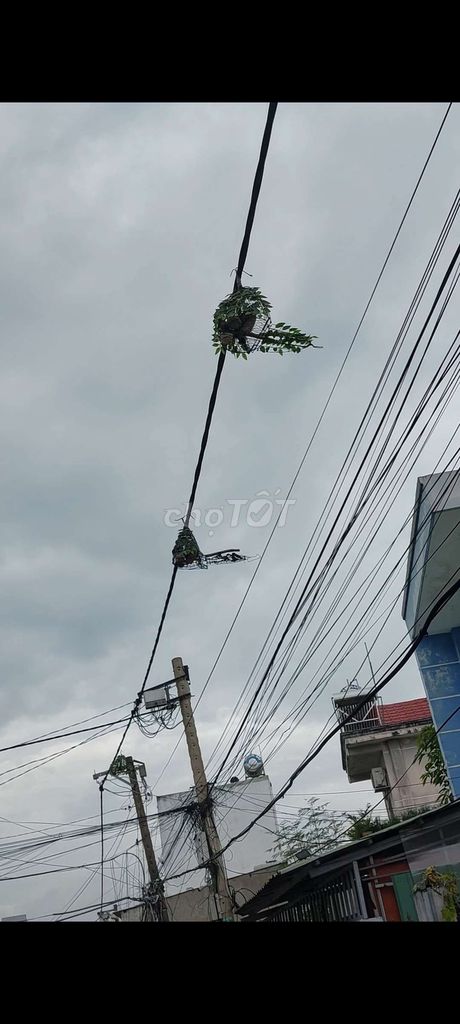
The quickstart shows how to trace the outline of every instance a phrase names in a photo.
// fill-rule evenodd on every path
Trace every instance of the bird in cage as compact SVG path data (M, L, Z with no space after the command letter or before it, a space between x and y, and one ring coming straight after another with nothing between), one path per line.
M271 304L257 287L241 287L223 300L218 306L214 315L213 345L217 353L229 351L234 355L247 359L248 354L257 350L264 352L272 351L281 354L285 351L297 353L308 347L320 347L313 344L313 336L307 335L298 329L282 322L274 324L271 320Z
M211 553L206 555L201 552L195 537L189 527L184 526L180 531L172 552L172 560L175 567L181 569L207 569L209 564L222 564L233 563L248 560L248 556L239 554L239 549L227 549Z
M179 533L172 552L172 560L174 565L178 568L206 568L207 566L203 564L203 556L200 550L197 542L192 532L189 527L183 526Z

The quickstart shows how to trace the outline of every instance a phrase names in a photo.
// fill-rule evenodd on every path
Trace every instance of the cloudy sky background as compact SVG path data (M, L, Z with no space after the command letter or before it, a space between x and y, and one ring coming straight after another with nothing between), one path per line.
M211 342L213 311L232 285L266 113L266 105L85 104L11 105L0 107L2 376L1 383L2 458L0 743L3 747L81 720L132 700L140 687L168 586L175 531L164 524L165 510L183 507L189 493L216 364ZM229 498L253 500L260 491L286 493L352 337L445 110L441 104L283 104L278 108L246 268L273 304L275 316L316 335L323 348L293 356L259 355L247 361L227 359L196 503L200 510L224 507L224 520L211 537L205 524L195 531L204 552L232 546L260 555L271 527L230 526ZM454 106L333 400L297 484L285 527L277 530L233 634L196 714L204 756L209 757L252 667L323 506L412 297L458 186L459 110ZM83 746L11 782L11 768L66 747L63 741L3 754L0 779L1 838L98 814L98 791L91 775L109 764L119 738L117 733ZM171 658L180 654L190 667L193 693L201 691L255 566L244 564L179 575L151 679L154 684L171 677ZM0 917L20 912L34 917L62 910L92 873L86 870L2 883L13 865L6 861L0 872ZM297 783L289 807L302 806L303 794L326 793L331 809L356 809L372 798L365 785L351 788L341 767L339 741L334 740ZM282 784L319 733L331 711L330 697L354 675L364 653L361 648L347 663L268 769L275 789ZM459 418L452 404L397 501L367 565L378 558L412 507L417 475L431 471ZM148 740L133 725L124 751L145 762L153 787L175 743L179 730ZM158 793L186 789L192 782L183 742L159 784ZM418 385L419 398L458 322L454 299ZM418 673L412 662L387 688L387 701L423 695ZM404 634L399 606L374 650L379 665ZM98 845L71 854L64 851L45 867L97 861ZM97 901L99 881L95 875L74 907ZM108 794L107 812L124 819L126 801ZM457 233L447 247L436 288L453 250ZM36 870L26 853L17 873Z

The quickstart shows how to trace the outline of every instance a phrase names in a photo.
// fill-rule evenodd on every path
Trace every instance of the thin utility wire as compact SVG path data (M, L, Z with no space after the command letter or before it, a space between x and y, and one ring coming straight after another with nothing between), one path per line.
M286 782L273 798L252 820L247 826L234 836L223 846L219 856L223 855L234 843L240 840L251 831L261 818L265 816L288 791L296 779L319 754L324 747L343 727L347 722L351 720L358 710L381 691L402 669L427 634L431 623L443 608L460 589L460 578L440 595L432 605L431 610L427 616L424 623L400 659L381 681L367 692L364 697L338 725L329 731L327 735L311 754L304 759L291 774ZM182 876L183 871L176 875L167 877L166 881ZM452 576L457 575L457 568Z
M241 277L246 259L258 200L271 136L272 128L277 106L277 102L270 102L255 175L249 209L235 277L234 292L241 287ZM197 463L195 471L184 525L188 525L202 468L203 460L208 442L210 429L225 359L225 352L221 352L219 356L216 373L211 395ZM112 762L119 754L132 721L140 705L159 642L174 586L178 568L174 566L168 591L154 645L141 688ZM103 788L110 770L110 765L101 782Z
M246 259L258 200L277 106L277 102L270 102L255 175L243 239L239 256L234 285L234 292L241 288L241 277ZM195 498L209 436L210 429L225 360L226 352L221 352L219 357L196 468L184 524L188 525ZM131 724L140 705L158 646L175 583L178 567L174 565L168 590L156 637L140 692L137 696L131 713L111 764L120 752ZM110 770L110 764L99 786L101 794L101 849L103 844L103 825L102 792ZM102 851L101 882L101 905L103 900L103 853Z
M449 103L411 195L394 237L346 353L333 384L325 404L286 495L287 502L296 483L322 423L341 377L346 364L393 251L432 156L453 103ZM195 705L196 710L209 684L239 617L272 539L283 511L282 507L278 514L256 567L217 655ZM154 789L169 766L185 734L181 733L165 765L155 783Z
M230 727L232 719L236 713L259 663L270 640L271 635L276 626L277 620L285 617L286 611L281 615L284 606L288 600L289 595L302 568L302 564L305 560L329 504L344 472L358 438L373 405L377 400L378 389L383 387L385 376L389 376L392 361L395 361L398 350L414 316L416 308L420 301L450 231L460 204L460 193L458 192L451 207L441 232L405 319L370 402L338 477L332 489L323 512L304 553L267 638L252 670L249 678L220 740L211 757L213 758L225 735ZM300 586L297 582L295 590ZM324 524L319 535L324 528Z
M343 718L342 722L337 724L316 747L313 753L302 761L289 778L277 795L270 801L259 815L243 830L234 837L222 848L222 854L231 845L248 833L261 817L269 811L286 793L292 786L294 781L317 756L326 745L357 712L362 707L382 690L402 669L427 634L430 624L443 608L460 589L460 580L456 580L445 593L440 595L434 604L425 621L395 667L385 676L383 680L369 690L362 700L356 705L351 713ZM453 574L456 575L458 570Z
M355 820L355 825L370 815L385 801L385 797L389 795L399 784L408 772L416 763L418 759L418 754L416 754L411 762L400 776L377 802L373 805L367 808L364 813ZM448 723L460 710L460 703L435 730L434 735L438 735L440 732ZM335 837L335 841L348 833L344 832ZM324 849L332 843L329 842L325 844ZM389 820L388 827L391 827L391 820ZM424 785L424 783L418 783L414 785ZM427 721L427 725L431 724ZM420 813L423 813L422 808ZM438 805L438 807L443 805Z
M214 783L218 779L231 753L235 746L247 720L276 660L285 639L306 601L310 598L310 607L313 605L324 579L325 574L330 568L365 504L358 505L334 545L333 550L319 576L319 581L314 579L314 575L353 490L377 439L394 398L392 397L388 402L350 484L343 500L319 552L305 584L265 670L238 728L215 776ZM438 302L460 256L460 244L456 250L444 275L429 311L396 384L393 395L398 393L410 366ZM439 322L438 318L427 344L431 342ZM405 402L415 379L415 374L404 399Z

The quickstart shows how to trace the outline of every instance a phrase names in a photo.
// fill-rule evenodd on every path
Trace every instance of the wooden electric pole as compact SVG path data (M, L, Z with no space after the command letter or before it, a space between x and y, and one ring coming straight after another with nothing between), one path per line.
M219 837L216 827L209 797L209 789L207 781L192 708L189 681L184 669L182 658L178 657L172 660L173 669L186 737L200 815L206 838L210 861L209 865L213 882L216 906L219 919L225 921L234 920L233 906Z

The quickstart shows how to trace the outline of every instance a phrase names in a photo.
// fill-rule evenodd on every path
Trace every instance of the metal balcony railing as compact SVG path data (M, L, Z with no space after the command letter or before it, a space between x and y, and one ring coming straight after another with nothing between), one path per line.
M354 704L348 703L344 706L336 708L338 720L342 727L343 734L357 734L370 732L383 727L379 715L379 704L374 698L359 707L359 701L356 701L356 713L354 713ZM353 717L349 721L345 721L351 713Z

